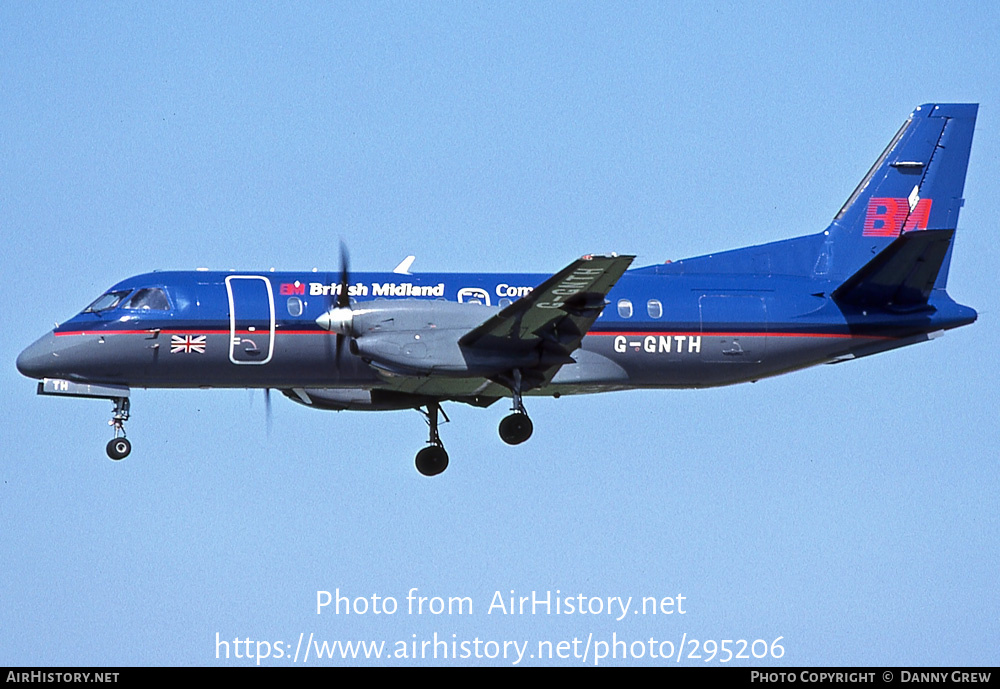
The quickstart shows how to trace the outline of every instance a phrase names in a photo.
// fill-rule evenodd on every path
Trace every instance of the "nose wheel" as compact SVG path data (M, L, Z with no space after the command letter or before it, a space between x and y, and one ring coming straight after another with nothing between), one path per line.
M113 398L115 406L112 418L108 423L114 428L114 438L106 445L106 451L110 459L117 461L123 459L131 453L131 443L125 436L124 422L129 419L129 398L125 397Z
M131 452L131 443L127 438L121 437L109 441L106 448L109 458L116 461L123 459Z

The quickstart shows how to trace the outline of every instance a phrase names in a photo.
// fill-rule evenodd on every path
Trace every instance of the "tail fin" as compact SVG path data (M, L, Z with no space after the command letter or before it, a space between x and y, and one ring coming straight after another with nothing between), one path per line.
M962 197L978 104L928 104L917 107L901 128L841 209L827 231L825 271L832 277L844 277L858 273L877 254L907 232L919 230L955 230L960 209L964 201ZM947 275L951 243L949 239L944 256L936 256L943 244L933 241L934 280L943 288ZM923 242L911 243L907 255ZM846 282L841 295L849 294Z

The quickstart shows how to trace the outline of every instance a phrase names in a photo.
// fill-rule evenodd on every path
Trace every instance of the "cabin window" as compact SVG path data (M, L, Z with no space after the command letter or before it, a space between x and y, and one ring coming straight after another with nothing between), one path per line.
M303 311L303 302L299 297L293 296L288 298L287 303L287 310L289 314L294 317L301 316Z
M132 290L121 290L106 293L100 297L84 310L85 313L88 312L94 313L111 309L117 307L122 300L130 294Z
M158 288L144 288L137 291L133 297L124 305L124 308L136 310L169 310L170 306L169 302L164 291Z
M633 314L633 306L631 301L627 299L622 299L618 301L618 313L621 318L631 318Z
M659 319L663 313L661 301L654 299L650 299L647 303L647 311L650 318Z

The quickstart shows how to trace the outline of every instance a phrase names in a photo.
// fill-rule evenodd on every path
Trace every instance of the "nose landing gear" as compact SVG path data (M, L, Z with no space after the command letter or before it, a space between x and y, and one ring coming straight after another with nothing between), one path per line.
M129 455L132 444L126 439L124 425L129 417L129 398L130 390L127 386L81 383L67 380L46 378L39 382L37 391L39 395L111 400L114 404L113 414L109 424L114 430L114 437L106 446L107 455L113 460L120 460Z
M128 456L131 451L131 443L125 436L124 423L129 417L129 398L125 397L113 398L115 405L112 418L108 424L114 428L114 438L107 444L106 449L109 458L116 461L123 459Z

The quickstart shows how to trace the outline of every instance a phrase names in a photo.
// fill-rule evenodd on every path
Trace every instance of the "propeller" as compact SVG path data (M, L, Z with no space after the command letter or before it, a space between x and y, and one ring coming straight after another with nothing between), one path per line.
M268 438L270 438L273 425L272 417L271 398L271 388L264 388L265 421L266 425L266 434ZM254 399L256 392L256 388L247 388L249 404L252 410L254 404Z
M342 240L340 243L340 261L341 265L340 288L337 298L336 305L338 310L346 310L353 318L353 314L350 311L350 304L348 291L349 279L349 255L345 244ZM339 368L342 347L347 333L350 327L350 322L344 322L345 328L337 331L335 350L335 360Z
M345 244L341 240L340 245L340 261L341 267L339 289L336 300L331 308L317 319L317 324L323 328L336 333L335 352L335 362L339 366L344 341L352 332L353 312L350 304L349 291L349 255Z
M349 285L349 254L345 244L342 240L340 243L340 260L341 268L340 285L341 289L338 293L337 298L336 307L341 308L349 306L348 283Z
M267 437L270 438L273 424L272 418L271 395L271 388L267 387L264 391L265 407L266 431Z

